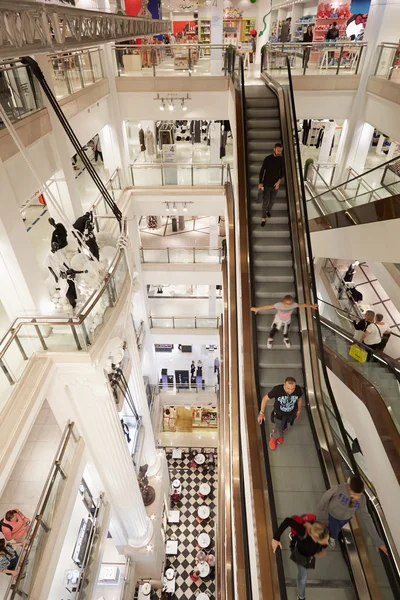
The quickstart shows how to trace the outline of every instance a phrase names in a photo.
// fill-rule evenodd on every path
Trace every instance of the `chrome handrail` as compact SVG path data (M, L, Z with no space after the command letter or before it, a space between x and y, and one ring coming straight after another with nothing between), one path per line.
M41 525L45 530L50 531L51 527L48 526L43 519L43 516L49 500L52 491L57 478L57 474L61 475L62 479L66 479L68 475L63 472L61 465L63 458L72 436L76 442L78 440L74 433L75 422L69 422L63 433L53 461L51 466L33 516L27 532L27 536L17 564L18 572L17 577L12 576L7 589L4 595L4 600L13 600L19 593L18 587L23 577L28 560L33 547L33 543ZM10 597L9 592L12 592Z

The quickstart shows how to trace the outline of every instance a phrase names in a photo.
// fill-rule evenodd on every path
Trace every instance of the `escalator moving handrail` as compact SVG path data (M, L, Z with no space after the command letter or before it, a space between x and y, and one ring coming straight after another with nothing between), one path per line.
M31 71L38 81L42 88L58 119L65 132L94 182L119 223L120 231L121 225L122 214L115 202L97 173L70 125L54 95L41 70L37 62L30 57L22 57L21 62Z
M297 120L295 105L293 85L289 58L286 55L286 64L288 73L289 85L289 94L294 124L294 136L299 169L301 200L304 218L304 226L309 262L308 268L310 276L312 294L314 298L314 302L318 301L316 281L313 265L313 258L310 233L308 223L307 205L305 188L302 167L302 163L298 131L296 126ZM330 383L323 355L323 341L319 314L316 310L316 331L321 362L325 382L340 430L348 452L351 458L352 468L355 474L359 476L358 466L351 452L351 449L347 439L346 433L334 396Z
M302 166L299 137L296 125L297 121L295 105L293 85L289 58L286 56L286 61L289 83L289 93L294 125L294 134L296 149L298 157L299 171L301 194L301 200L303 211L306 240L309 257L309 271L311 284L311 288L314 298L314 302L318 300L315 274L313 264L313 258L310 232L309 230L306 197ZM342 421L330 383L323 354L324 345L322 335L321 320L317 310L315 314L316 330L320 356L320 362L326 387L338 425L349 459L353 473L360 476L360 472L356 461L354 457L348 440L347 433ZM394 558L389 551L389 562L392 572L395 564ZM387 562L381 557L386 571L387 571ZM396 577L396 587L400 587L398 577Z
M266 434L266 430L263 426L261 429L261 435L263 451L265 471L269 497L269 505L272 524L274 532L278 529L278 522L276 506L274 497L273 486ZM282 553L275 553L276 560L280 593L280 600L287 600L287 592L285 574ZM236 54L239 60L240 74L240 85L242 101L242 114L244 129L244 135L246 140L248 139L247 132L247 124L245 106L244 62L242 55ZM254 364L254 370L258 400L260 403L260 391L258 371ZM255 333L253 336L253 355L256 360L258 355L257 337ZM248 195L249 189L249 181L246 176L246 195ZM250 272L253 276L252 260L250 260ZM247 172L248 160L247 153L245 153L246 167ZM255 332L255 321L253 318L252 323L253 332ZM253 286L251 286L251 292L252 300L254 303L253 290ZM251 229L251 218L248 221L248 228ZM250 259L252 256L252 250L250 245L249 249Z

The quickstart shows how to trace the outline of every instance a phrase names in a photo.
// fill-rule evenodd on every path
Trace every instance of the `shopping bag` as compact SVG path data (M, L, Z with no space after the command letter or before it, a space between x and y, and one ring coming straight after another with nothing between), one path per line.
M258 191L257 202L262 204L263 203L264 195L264 191L263 189L259 189Z
M368 352L362 348L357 344L352 344L350 348L349 355L353 357L356 360L361 363L365 363L367 359L368 356Z

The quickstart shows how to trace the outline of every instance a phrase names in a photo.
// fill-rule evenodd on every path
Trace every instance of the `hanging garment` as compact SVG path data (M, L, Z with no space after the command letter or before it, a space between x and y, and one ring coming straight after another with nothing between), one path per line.
M192 120L190 126L190 131L192 138L192 143L200 143L201 141L201 121L197 120Z
M227 132L224 128L224 130L221 135L220 155L220 158L223 158L226 154L227 133Z
M144 136L145 140L145 144L147 149L148 154L152 156L156 154L156 150L155 143L154 135L151 130L148 127L147 129Z
M145 138L144 133L142 128L140 128L139 131L139 139L141 152L144 152L146 149L145 142Z

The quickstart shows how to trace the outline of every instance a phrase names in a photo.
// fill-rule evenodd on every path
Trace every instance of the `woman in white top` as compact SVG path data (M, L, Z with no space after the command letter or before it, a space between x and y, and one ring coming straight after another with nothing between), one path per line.
M389 332L389 328L383 321L383 314L376 314L374 323L370 323L362 336L361 341L372 350L376 350L380 346L384 333ZM371 357L371 352L368 357L369 361Z

